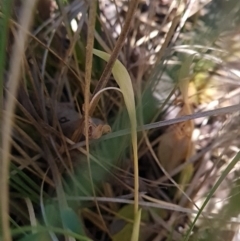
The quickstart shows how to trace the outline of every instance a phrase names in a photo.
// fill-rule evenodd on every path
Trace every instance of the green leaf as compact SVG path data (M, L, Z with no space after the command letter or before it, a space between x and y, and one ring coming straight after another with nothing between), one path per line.
M134 222L132 235L131 237L131 241L138 241L139 239L140 227L141 221L141 217L142 209L140 209L136 215L135 218Z
M48 234L43 232L39 232L41 233L36 233L28 235L20 239L19 241L51 241L51 240Z
M120 209L117 216L120 216L116 218L115 218L112 224L110 229L112 234L113 234L112 239L114 241L129 240L134 241L139 240L138 237L140 230L140 221L146 221L146 223L149 219L149 214L147 210L143 210L143 212L140 209L136 216L134 221L134 212L133 205L129 204ZM141 211L142 212L142 216L141 213ZM139 239L142 240L144 239Z
M47 204L45 207L45 211L44 211L46 215L46 220L47 218L46 222L47 222L46 224L55 227L53 226L58 227L62 226L61 225L61 219L58 209L55 205L51 204Z
M2 15L0 19L0 26L1 30L0 39L0 98L2 103L3 86L4 72L6 61L6 49L8 37L8 33L9 31L8 27L11 16L11 12L12 4L13 0L2 0L0 4L0 8L2 13Z
M84 235L84 232L83 225L80 221L78 217L74 211L70 208L65 208L67 209L62 210L61 215L62 216L62 220L64 227L75 233L79 234Z

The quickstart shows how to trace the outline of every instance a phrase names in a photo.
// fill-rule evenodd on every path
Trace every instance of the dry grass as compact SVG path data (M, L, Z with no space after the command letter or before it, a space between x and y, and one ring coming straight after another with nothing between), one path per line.
M1 237L4 241L17 240L132 240L150 241L171 240L239 240L239 152L240 143L238 122L239 118L239 29L240 4L233 0L209 1L170 1L91 1L66 1L42 0L37 3L33 1L10 1L1 3L0 18L2 29L0 52L0 71L3 89L2 93L1 132L2 136L1 151ZM117 91L118 84L114 81L111 71L117 57L129 72L135 96L138 138L138 169L132 164L137 152L132 153L130 133L133 133L124 101L127 97ZM94 48L111 54L107 64L92 55ZM137 208L141 207L141 221ZM140 222L140 231L136 227Z

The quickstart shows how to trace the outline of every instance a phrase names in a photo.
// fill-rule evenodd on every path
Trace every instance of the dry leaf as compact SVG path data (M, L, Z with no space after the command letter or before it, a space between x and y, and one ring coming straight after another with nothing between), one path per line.
M165 169L169 172L173 170L183 162L184 160L189 158L192 154L192 147L193 145L191 139L192 134L193 130L193 122L194 121L190 120L185 122L179 123L168 128L166 132L162 135L158 149L158 157L161 163ZM185 115L189 115L191 111L190 107L186 104L184 104L181 110L178 114L177 117Z
M158 157L161 163L166 171L170 172L180 165L183 162L189 159L194 153L194 145L191 139L194 128L194 124L193 120L189 120L169 127L165 134L161 138L161 140L158 149ZM191 64L191 58L187 59L181 71L182 78L179 83L179 88L181 92L183 101L183 105L180 111L177 116L178 117L192 114L193 112L188 98L189 80L186 75ZM180 174L178 182L180 186L184 191L184 186L190 181L194 170L192 164L190 164L184 168ZM178 190L174 198L176 200L180 197L182 193Z
M103 123L103 122L96 118L90 118L89 121L89 127L88 131L89 139L98 139L103 135L108 133L111 132L111 127L108 125ZM85 127L84 129L83 134L85 133Z

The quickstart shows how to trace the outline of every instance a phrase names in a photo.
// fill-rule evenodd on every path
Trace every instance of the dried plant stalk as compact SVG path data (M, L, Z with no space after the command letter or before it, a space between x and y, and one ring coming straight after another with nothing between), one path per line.
M192 135L194 128L194 124L193 120L187 120L189 121L182 122L174 125L168 128L166 132L161 138L160 143L158 149L158 157L161 163L167 172L169 172L173 170L177 167L183 162L188 160L195 152L194 148L194 144L192 141ZM193 113L188 97L189 79L184 76L185 78L181 79L179 83L179 88L181 92L183 101L183 105L180 111L177 116L178 117L189 115L193 114ZM180 186L184 189L184 185L188 183L192 177L193 169L193 165L189 163L180 174L179 181ZM178 191L175 196L175 201L182 194ZM186 64L190 65L190 62Z
M189 158L193 153L193 144L191 140L194 125L192 120L188 120L188 121L176 124L168 128L165 134L162 135L158 149L158 156L164 168L169 172L175 168L179 165L185 160ZM184 103L182 108L176 117L192 114L191 108L188 103Z

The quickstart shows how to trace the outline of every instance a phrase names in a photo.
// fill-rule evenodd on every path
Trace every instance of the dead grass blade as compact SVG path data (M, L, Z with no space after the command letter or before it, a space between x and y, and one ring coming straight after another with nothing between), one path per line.
M131 26L131 24L133 17L138 5L139 0L132 0L130 3L124 25L122 29L121 33L117 41L112 53L106 66L99 81L97 86L94 91L93 96L106 86L107 82L114 64L120 52L120 51L124 44L124 42L129 31ZM92 106L92 107L89 111L90 116L94 110L96 106Z
M204 117L222 115L228 114L240 111L240 104L235 104L237 105L233 105L226 107L224 107L213 110L195 113L191 115L188 115L175 118L168 120L161 121L144 125L143 127L139 127L138 126L137 131L148 130L166 126L183 122L190 120L191 120ZM121 136L130 134L132 130L128 129L123 129L125 130L122 130L110 133L107 135L102 137L100 140L105 140Z
M7 241L11 241L11 236L9 226L9 214L8 199L9 195L8 190L9 161L11 141L11 135L12 123L14 119L15 100L14 97L16 94L18 86L20 73L21 64L24 53L27 40L28 36L25 32L19 29L17 35L16 41L13 47L13 54L10 63L9 88L9 94L7 97L6 108L7 112L3 120L3 130L2 137L4 141L3 142L2 152L1 179L2 194L1 197L1 215L2 221L3 239ZM26 27L24 28L29 29L31 24L35 6L37 2L36 0L26 0L23 4L20 19L20 25Z
M88 28L87 44L86 49L85 77L85 81L84 102L84 119L86 144L87 158L89 174L90 177L92 190L94 194L94 196L96 196L93 182L89 153L89 133L90 103L90 87L92 70L93 58L93 57L94 35L97 12L97 1L92 1L90 5L89 17ZM101 221L102 225L104 226L105 230L109 230L108 229L101 214L101 212L98 204L96 200L95 202Z

